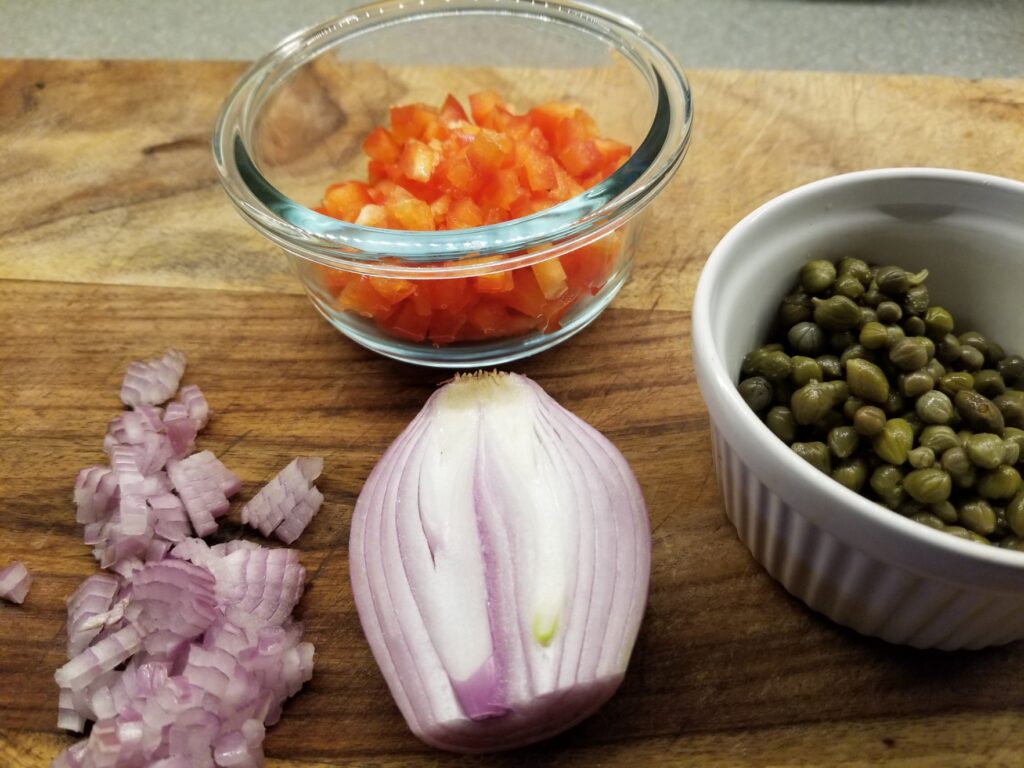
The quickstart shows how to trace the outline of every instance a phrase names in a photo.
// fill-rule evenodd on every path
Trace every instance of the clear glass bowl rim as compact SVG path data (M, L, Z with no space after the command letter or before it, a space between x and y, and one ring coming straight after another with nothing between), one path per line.
M239 212L262 234L293 255L333 268L391 277L446 278L519 268L558 256L601 238L641 211L675 174L687 150L692 122L692 102L689 82L670 54L631 20L595 6L572 0L386 0L369 4L289 36L242 75L223 104L212 138L214 159L224 188ZM626 164L606 180L577 197L531 216L472 229L419 232L362 227L319 214L276 190L251 159L248 145L260 110L276 86L319 54L373 30L423 19L467 14L526 17L559 23L607 40L638 69L658 95L654 118L647 135ZM517 255L481 264L478 257L513 253Z

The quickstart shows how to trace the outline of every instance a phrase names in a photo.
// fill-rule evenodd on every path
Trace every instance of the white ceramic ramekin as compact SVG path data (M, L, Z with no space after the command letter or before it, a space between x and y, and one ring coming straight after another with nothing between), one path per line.
M737 224L714 249L700 277L693 309L693 347L697 379L710 415L715 466L728 517L756 559L795 596L833 620L868 635L921 648L958 649L998 645L1024 637L1024 554L961 540L913 522L846 489L793 454L746 405L735 388L743 355L765 341L765 334L783 295L792 288L798 266L809 259L858 255L870 261L931 270L928 283L933 301L953 311L958 330L978 329L1012 352L1024 352L1024 183L974 173L934 169L882 169L832 177L795 189L765 204Z

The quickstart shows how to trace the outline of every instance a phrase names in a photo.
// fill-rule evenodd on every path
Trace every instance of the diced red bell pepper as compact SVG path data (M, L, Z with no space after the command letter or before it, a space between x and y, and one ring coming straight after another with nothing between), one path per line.
M453 95L449 93L442 105L440 112L440 118L442 122L450 128L454 127L460 123L468 121L468 116L461 104Z
M501 295L501 299L507 306L523 314L533 318L538 318L542 316L545 306L546 299L531 268L521 268L513 271L514 287L512 291Z
M429 285L429 290L432 306L436 309L443 310L453 313L457 313L463 310L469 303L469 281L465 278L448 278L427 281Z
M430 147L422 142L411 138L404 146L399 161L399 166L404 176L408 179L424 183L430 181L435 169L441 160L438 153Z
M389 321L389 331L400 337L415 342L422 342L426 337L431 320L430 318L419 315L411 302L405 302L397 313Z
M400 147L388 130L382 126L378 126L369 133L363 143L363 150L372 160L382 163L393 163L398 160L400 153Z
M413 138L421 139L429 124L439 119L437 111L425 104L410 104L390 108L391 132L396 142L400 145Z
M492 294L500 294L510 292L514 287L514 280L512 270L504 270L506 271L494 272L478 276L473 279L475 288L479 293Z
M354 223L362 226L382 228L388 228L389 222L386 210L382 205L370 204L364 206L356 218Z
M340 309L355 312L367 318L374 318L386 316L393 305L386 301L373 288L365 276L361 276L358 280L353 280L347 284L338 296L338 305Z
M576 107L560 102L549 102L532 109L528 112L528 116L533 125L538 128L549 142L554 142L558 126L562 121L572 119L576 112Z
M410 197L409 199L402 199L386 204L386 210L389 217L395 220L399 228L409 230L431 231L435 229L434 217L429 204L422 200Z
M430 318L434 310L432 304L429 289L429 281L419 281L414 292L409 299L409 303L413 306L416 313L423 317Z
M351 222L355 220L364 206L372 202L366 184L356 181L350 181L331 185L326 190L323 201L323 206L329 216Z
M444 169L444 177L453 188L467 195L471 195L478 191L483 181L479 173L469 160L466 153L461 153L447 160Z
M485 129L479 133L474 141L467 149L467 155L474 166L483 171L492 173L504 166L510 165L514 157L514 143L509 137L491 130Z
M558 258L551 258L532 265L531 269L543 294L546 299L557 299L565 293L568 287L566 274Z
M467 318L466 314L460 312L454 313L443 311L438 311L431 316L428 334L429 339L436 344L450 344L460 339L460 331L464 327Z
M486 91L472 94L469 97L470 109L474 120L477 125L484 127L496 127L495 120L499 108L503 108L504 104L501 98L493 91Z
M483 215L479 206L470 197L461 197L451 203L447 211L446 228L451 230L478 227L483 224Z
M402 301L412 295L416 289L416 285L409 280L394 278L370 277L369 281L374 290L389 304L394 304Z

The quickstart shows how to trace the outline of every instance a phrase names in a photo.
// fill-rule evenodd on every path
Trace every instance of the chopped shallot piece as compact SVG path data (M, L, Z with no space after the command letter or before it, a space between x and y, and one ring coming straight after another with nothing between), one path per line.
M31 583L31 576L22 562L15 562L0 570L0 598L18 604L22 604L29 590Z
M215 519L225 514L229 508L228 497L240 488L240 480L232 473L209 451L202 451L169 465L168 472L175 489L180 496L197 535L206 537L218 528Z
M273 533L281 540L289 544L296 540L317 512L323 501L323 496L312 483L320 474L323 468L323 459L319 457L300 457L295 459L255 495L243 508L241 513L242 521L256 528L266 537Z
M128 625L113 634L94 644L59 668L54 675L59 686L69 688L73 691L80 690L105 672L112 670L137 652L141 647L141 636L134 626Z
M185 408L189 417L195 421L198 429L203 429L207 424L209 417L209 407L206 398L198 386L194 385L187 385L182 387L179 393L179 401Z
M186 406L179 402L171 402L166 408L163 424L175 458L183 458L194 450L196 436L199 428L197 422L189 416Z
M129 406L157 405L165 402L173 397L177 389L186 365L186 356L181 352L171 349L158 359L146 362L134 362L129 365L122 384L120 395L122 402Z
M105 573L89 575L67 599L68 610L67 627L67 655L73 657L84 651L93 640L107 624L108 615L120 585L120 579L116 576Z
M93 523L108 517L118 496L117 476L110 468L95 466L81 470L76 479L73 499L77 507L76 520L80 523Z

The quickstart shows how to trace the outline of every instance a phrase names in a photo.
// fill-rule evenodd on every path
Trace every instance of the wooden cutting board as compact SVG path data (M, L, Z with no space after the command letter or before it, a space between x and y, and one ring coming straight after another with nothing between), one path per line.
M631 461L647 498L653 530L653 572L647 613L625 684L592 719L546 744L502 756L469 758L436 753L411 737L387 692L359 629L348 586L346 551L352 505L371 466L446 374L406 367L371 355L341 337L315 314L279 254L242 223L219 189L207 144L215 112L242 65L204 62L0 62L0 563L24 559L36 580L24 607L0 605L0 766L44 766L72 739L55 731L57 692L51 673L64 661L64 597L96 567L81 539L69 498L76 469L97 462L106 421L119 409L117 390L124 365L176 345L191 357L186 381L202 385L216 413L200 444L215 451L244 481L245 499L297 452L325 455L324 508L299 542L310 581L299 612L317 649L315 678L288 706L266 741L271 766L366 765L635 765L682 763L703 766L909 765L1024 765L1024 644L970 653L921 652L863 638L805 609L757 567L725 519L710 464L706 415L694 381L689 338L691 298L701 266L715 243L742 215L787 188L841 171L893 165L950 166L1024 178L1024 82L770 72L692 71L697 120L689 158L654 208L631 283L595 325L555 351L510 367L534 377L558 400L607 434ZM240 533L236 509L222 529L228 537Z

